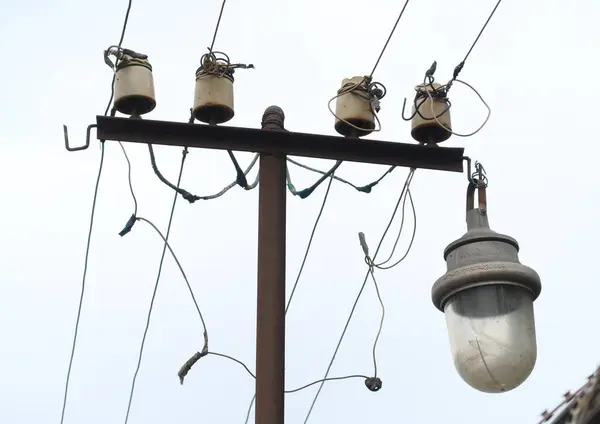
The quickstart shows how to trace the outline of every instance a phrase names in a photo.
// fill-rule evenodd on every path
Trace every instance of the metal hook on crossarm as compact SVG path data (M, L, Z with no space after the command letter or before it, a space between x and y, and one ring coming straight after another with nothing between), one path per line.
M90 144L91 129L97 127L97 125L95 124L91 124L87 127L86 136L86 140L84 145L83 146L75 147L71 147L69 144L68 129L66 125L63 125L64 136L65 146L67 150L71 152L84 150L88 148Z

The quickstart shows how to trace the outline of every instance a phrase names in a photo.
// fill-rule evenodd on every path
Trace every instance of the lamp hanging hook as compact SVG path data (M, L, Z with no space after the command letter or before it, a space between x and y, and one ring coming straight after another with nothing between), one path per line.
M478 209L484 214L487 212L487 196L486 189L488 185L488 179L483 166L480 162L475 162L475 171L471 173L471 162L470 158L466 158L468 165L468 176L469 182L467 190L466 203L466 208L467 212L474 209L474 203L475 191L477 188L478 194Z

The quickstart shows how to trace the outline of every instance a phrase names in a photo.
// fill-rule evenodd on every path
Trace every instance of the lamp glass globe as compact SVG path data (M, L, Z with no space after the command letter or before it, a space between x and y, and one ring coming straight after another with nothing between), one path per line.
M461 291L451 297L444 306L446 320L453 360L458 373L467 384L480 391L490 393L506 392L517 387L527 379L534 367L537 355L535 327L532 295L527 289L507 282L490 282L490 283Z

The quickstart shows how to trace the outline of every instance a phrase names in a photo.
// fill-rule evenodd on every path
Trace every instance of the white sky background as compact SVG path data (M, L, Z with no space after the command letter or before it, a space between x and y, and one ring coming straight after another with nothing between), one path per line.
M418 215L417 239L405 263L378 276L388 313L378 352L383 390L371 394L360 380L327 383L309 422L535 423L541 410L554 406L567 389L578 387L600 361L597 309L598 288L597 241L600 236L597 164L595 54L600 46L597 24L600 6L595 0L504 1L460 75L479 89L494 111L488 126L474 138L451 138L444 146L465 146L468 155L483 162L490 179L488 194L491 227L519 239L522 262L539 271L544 289L535 304L539 358L531 377L518 389L502 395L479 394L460 379L452 363L443 314L430 303L430 286L445 270L443 247L465 232L464 211L465 175L417 170L412 187ZM63 148L61 124L69 124L72 142L82 143L86 126L105 110L112 75L102 58L102 49L118 41L126 0L13 2L0 15L5 67L0 68L2 219L0 316L0 423L58 423L80 286L92 194L100 153L96 140L87 152L69 153ZM234 126L259 127L264 108L272 103L283 107L289 130L334 135L333 120L325 105L345 77L369 73L403 3L399 1L325 1L229 0L215 46L239 62L255 64L256 70L236 72ZM116 143L108 141L91 250L86 293L65 423L122 423L163 243L150 227L141 222L123 239L117 235L133 211L124 156ZM294 388L322 377L366 270L356 232L364 230L373 250L400 192L407 170L397 169L368 195L335 183L287 321L287 388ZM208 324L211 350L234 355L254 369L257 190L248 193L236 187L220 200L190 204L179 198L170 240L191 281ZM183 362L202 345L202 329L184 282L170 256L163 272L129 423L202 422L243 423L254 382L239 365L217 357L202 358L181 387L176 374ZM384 131L369 138L410 142L410 124L399 119L403 101L434 59L438 61L437 80L446 80L468 49L496 1L412 0L374 78L389 88L380 113ZM221 1L134 2L124 46L148 54L153 65L158 107L146 118L185 121L192 102L195 70L212 37ZM331 375L372 374L371 348L381 312L371 283L358 308ZM145 145L128 145L140 213L165 231L173 193L153 175ZM197 195L211 194L232 181L235 175L227 153L193 150L188 158L182 186ZM306 201L288 195L288 288L293 283L325 189L325 183ZM474 95L458 85L451 91L454 130L464 132L479 125L486 112ZM317 386L286 398L286 422L302 423ZM344 163L338 174L361 185L376 179L386 168ZM181 149L156 147L158 165L169 179L176 181ZM292 168L297 188L309 186L317 175ZM324 170L332 165L326 161L306 160ZM243 167L252 154L238 154Z

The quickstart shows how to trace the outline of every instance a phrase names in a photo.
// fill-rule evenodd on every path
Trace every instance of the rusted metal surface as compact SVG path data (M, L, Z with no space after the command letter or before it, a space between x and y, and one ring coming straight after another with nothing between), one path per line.
M256 375L256 399L255 422L262 424L284 424L285 353L285 301L286 232L286 156L280 153L270 154L262 153L260 159L258 246L258 277ZM264 113L261 134L282 134L284 117L282 109L270 106Z
M451 148L391 142L292 132L263 131L256 129L150 120L138 120L123 118L97 116L97 138L101 140L111 140L216 149L224 149L284 155L309 157L416 168L459 172L463 172L463 148Z
M486 186L482 184L480 185L469 184L467 188L466 204L466 208L467 212L475 208L474 204L475 202L475 193L477 190L478 198L478 204L477 208L481 210L485 214L487 210L487 195Z
M569 391L563 395L563 401L551 410L546 410L542 412L542 419L539 424L545 423L556 424L600 424L600 366L593 375L588 376L587 382L577 390L573 392Z

